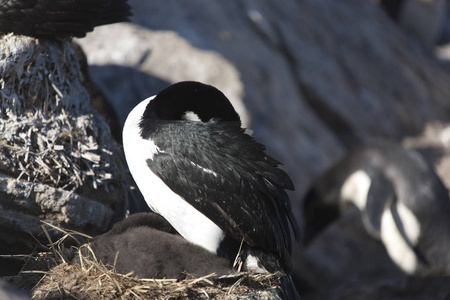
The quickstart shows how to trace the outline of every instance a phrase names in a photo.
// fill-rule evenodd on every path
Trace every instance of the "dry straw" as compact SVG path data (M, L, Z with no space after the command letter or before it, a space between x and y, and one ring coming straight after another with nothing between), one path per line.
M67 231L50 224L45 224L55 230L62 232L63 237L55 242L51 242L49 247L51 251L45 254L39 254L36 259L42 259L47 261L52 261L54 266L48 271L43 272L38 270L27 272L36 273L36 272L45 274L32 290L32 299L188 299L249 299L279 299L278 287L280 274L255 274L241 273L237 275L217 277L214 273L201 277L195 277L188 275L186 279L180 281L176 279L154 279L138 278L131 273L127 274L116 273L114 266L108 266L97 260L91 248L86 244L71 249L76 253L75 258L70 258L65 250L63 241L68 238L77 241L77 236L86 237L86 235L73 231Z

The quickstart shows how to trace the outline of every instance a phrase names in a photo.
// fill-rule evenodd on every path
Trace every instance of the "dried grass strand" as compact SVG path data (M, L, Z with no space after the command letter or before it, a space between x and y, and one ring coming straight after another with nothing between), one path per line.
M63 229L43 221L44 234L50 239L49 229L59 231L65 236L57 241L49 241L50 252L37 254L36 260L43 259L52 262L54 267L47 271L37 270L28 270L21 273L26 274L39 274L43 275L32 291L32 296L34 300L47 299L136 299L144 300L151 299L241 299L251 297L255 299L279 299L279 282L280 274L253 274L243 273L218 277L213 272L207 275L198 278L188 273L185 280L179 280L172 278L165 279L145 278L138 278L131 272L127 274L119 274L113 266L106 265L99 261L89 244L85 244L72 247L76 255L75 259L69 259L64 249L64 240L70 238L77 242L76 236L90 237L77 231Z

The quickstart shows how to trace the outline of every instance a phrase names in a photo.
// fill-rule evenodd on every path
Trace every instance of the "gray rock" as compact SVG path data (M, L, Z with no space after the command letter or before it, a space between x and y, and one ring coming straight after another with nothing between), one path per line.
M120 121L123 124L131 108L144 99L158 92L172 83L188 79L201 81L216 86L228 96L243 119L243 123L248 124L248 116L242 102L243 90L238 71L231 63L218 54L212 51L205 51L194 47L177 33L170 31L151 31L132 24L116 24L95 29L95 33L88 38L77 40L87 54L91 69L92 76L116 107ZM116 75L127 76L128 80L122 80ZM112 30L115 34L115 39L110 38ZM171 54L170 59L167 59L167 53Z
M0 279L0 299L5 300L26 300L31 299L30 297L23 292L18 290L14 288L3 280Z
M5 176L0 174L0 206L2 213L0 216L0 223L4 229L0 234L0 240L6 240L12 231L21 231L26 233L30 233L36 236L41 235L41 220L53 223L64 228L75 228L82 232L89 232L92 234L106 230L110 224L114 212L111 207L98 201L93 200L89 198L81 196L76 193L47 185L39 183L31 183L24 181L19 181L15 178ZM95 232L92 228L96 228Z
M71 43L67 42L38 40L22 36L5 35L0 40L0 84L2 88L0 92L0 240L0 253L15 253L30 250L36 242L29 242L40 236L42 230L40 220L56 225L90 234L97 234L105 231L115 219L121 219L125 212L126 201L123 158L119 148L112 138L106 122L91 108L89 95L81 83L82 75Z

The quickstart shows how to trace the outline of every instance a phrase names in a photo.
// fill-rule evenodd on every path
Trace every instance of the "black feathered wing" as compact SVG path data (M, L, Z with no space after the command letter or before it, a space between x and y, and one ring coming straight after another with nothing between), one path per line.
M251 246L255 246L278 253L287 263L290 258L292 229L298 237L298 227L292 214L289 199L284 189L293 189L293 185L287 174L278 167L278 162L264 152L265 147L255 141L241 129L238 122L219 122L159 121L158 126L154 123L146 126L152 126L152 133L147 138L151 138L161 151L147 161L149 168L175 192L219 226L224 231L238 241L243 240Z
M57 37L84 37L86 33L92 31L95 26L103 25L117 22L128 21L128 18L131 14L131 9L126 0L78 0L74 1L60 0L7 0L5 1L0 1L0 33L7 33L12 32L37 37L44 37L48 38Z

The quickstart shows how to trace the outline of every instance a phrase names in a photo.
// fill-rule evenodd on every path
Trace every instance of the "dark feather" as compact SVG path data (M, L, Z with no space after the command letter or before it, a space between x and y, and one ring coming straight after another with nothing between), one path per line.
M127 0L74 0L70 1L66 0L2 0L0 3L0 34L6 34L12 32L16 34L26 35L41 38L46 38L83 37L96 26L125 21L131 16L131 7L127 4Z
M152 139L162 152L147 160L148 166L158 176L176 193L217 224L224 231L238 241L243 239L247 244L278 253L286 263L290 260L291 240L291 226L296 234L298 229L292 214L288 197L284 189L293 189L293 183L285 172L278 168L279 162L265 153L265 147L246 134L238 122L212 120L208 122L193 122L180 120L156 122L144 119L141 124L143 131L148 134L142 138Z

